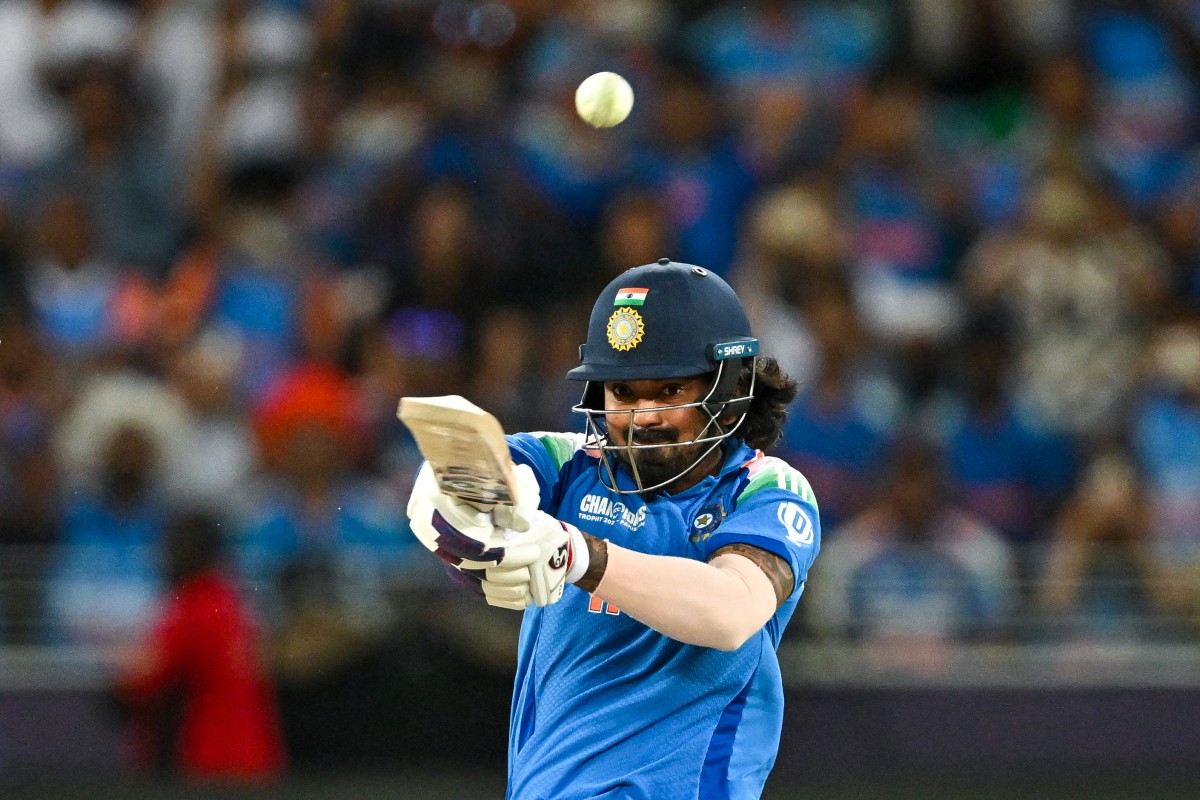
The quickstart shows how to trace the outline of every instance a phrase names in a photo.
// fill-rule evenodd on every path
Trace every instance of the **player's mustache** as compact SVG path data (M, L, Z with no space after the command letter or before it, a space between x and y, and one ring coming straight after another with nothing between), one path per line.
M677 441L678 431L673 428L639 428L635 427L629 432L630 440L634 445L673 443Z

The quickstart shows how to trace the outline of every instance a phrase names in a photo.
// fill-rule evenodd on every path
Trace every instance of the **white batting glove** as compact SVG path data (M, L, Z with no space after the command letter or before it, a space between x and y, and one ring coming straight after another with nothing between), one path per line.
M482 588L489 605L518 609L533 605L543 607L561 600L566 584L575 582L586 572L589 561L587 546L582 533L574 526L563 522L544 512L536 511L528 521L529 528L524 531L505 531L503 538L504 554L498 565L486 570Z
M419 470L407 508L411 528L420 542L446 563L453 581L484 596L490 605L521 610L531 605L546 606L560 600L566 583L573 583L587 571L588 553L581 531L539 510L539 488L532 469L525 465L514 466L520 500L517 506L497 506L490 513L442 492L427 462Z
M491 515L466 502L441 492L429 463L425 462L420 468L411 493L407 509L411 529L418 540L429 550L452 566L461 569L482 569L498 564L504 556L504 550L497 534Z
M524 464L515 464L512 471L516 485L516 492L519 502L514 506L497 505L493 510L494 524L500 528L520 532L529 530L531 522L540 505L540 487L532 467Z

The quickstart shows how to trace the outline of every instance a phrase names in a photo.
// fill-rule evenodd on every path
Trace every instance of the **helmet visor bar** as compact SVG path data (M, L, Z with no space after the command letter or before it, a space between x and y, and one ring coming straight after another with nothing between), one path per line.
M705 397L692 402L638 409L607 409L590 407L588 403L591 384L585 385L582 401L572 408L572 412L584 414L586 422L586 449L600 452L598 471L605 487L619 495L646 492L662 488L678 480L697 466L742 425L754 394L756 358L751 357L750 382L746 396L734 398L723 396L730 380L722 377L727 369L740 369L743 359L721 360ZM633 431L638 414L669 412L697 407L707 418L704 425L694 437L685 441L657 443L634 443L632 435L627 436L626 444L616 444L609 439L608 418L626 416L628 421L627 430ZM651 485L646 485L640 473L637 455L639 451L657 451L706 444L710 445L675 475ZM619 453L623 454L634 484L634 489L621 489L617 487L615 457ZM731 409L736 409L737 420L727 427L721 425L721 418L729 415Z

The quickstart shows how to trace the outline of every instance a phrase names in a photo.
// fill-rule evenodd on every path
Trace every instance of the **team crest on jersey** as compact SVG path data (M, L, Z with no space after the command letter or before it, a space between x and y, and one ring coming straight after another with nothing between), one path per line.
M693 531L689 539L695 544L708 538L724 520L726 514L722 503L718 502L704 506L692 522Z
M643 318L635 308L623 306L614 311L608 322L607 329L607 340L613 348L623 352L633 349L642 341L645 331Z

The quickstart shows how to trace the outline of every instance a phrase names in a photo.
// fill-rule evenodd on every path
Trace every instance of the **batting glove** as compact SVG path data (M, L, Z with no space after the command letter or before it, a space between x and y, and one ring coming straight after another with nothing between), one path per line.
M499 563L504 558L504 548L498 539L491 515L462 500L442 493L430 466L427 461L420 468L411 493L407 509L411 530L422 545L452 566L461 569L482 569Z
M532 605L542 607L555 603L562 597L566 583L572 583L584 574L588 565L588 553L581 531L538 509L538 503L528 499L539 497L540 490L533 470L525 465L517 465L513 470L521 503L513 507L495 509L495 522L501 529L506 553L501 562L486 571L480 587L490 605L518 609Z
M566 584L575 582L586 572L589 560L587 546L580 529L537 510L528 521L529 527L524 531L505 531L503 538L505 552L499 564L486 570L482 588L489 605L518 609L533 605L543 607L561 600Z
M519 502L514 506L497 505L492 510L494 524L499 528L520 532L529 530L532 521L539 508L540 502L540 487L532 467L524 464L515 464L512 470Z
M497 506L490 513L442 492L427 462L420 469L409 500L408 511L411 529L422 544L445 562L453 581L484 596L490 605L520 610L532 605L547 606L562 598L565 583L573 583L586 572L588 561L587 548L580 530L538 510L539 488L532 469L525 465L514 466L521 502L516 506Z

